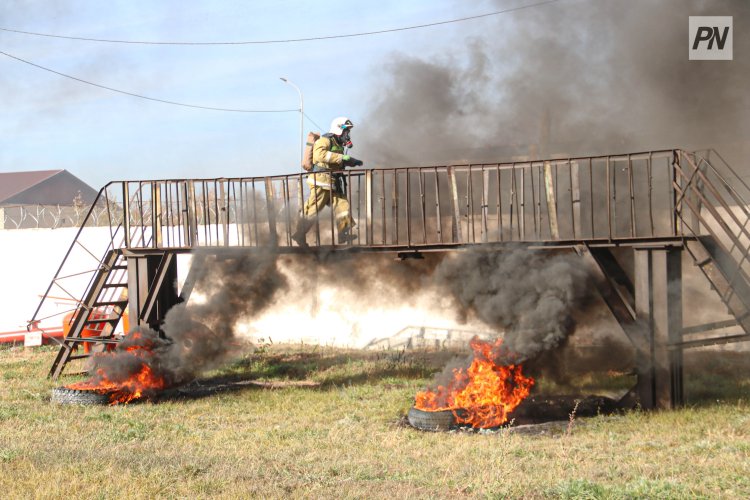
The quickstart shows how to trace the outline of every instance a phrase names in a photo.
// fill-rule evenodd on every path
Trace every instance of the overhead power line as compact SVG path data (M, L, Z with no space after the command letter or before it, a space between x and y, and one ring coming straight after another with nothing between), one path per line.
M348 38L369 36L438 26L490 17L530 8L554 3L560 0L546 0L539 2L510 8L483 14L448 20L409 26L389 29L345 34L297 38L285 39L234 41L197 42L181 41L145 41L91 38L78 36L70 36L26 31L0 27L0 31L36 36L82 41L108 43L154 45L249 45L274 44L304 42Z
M314 125L320 130L322 131L323 129L320 125L313 120L307 113L303 113L304 116Z
M110 91L142 99L178 106L207 110L246 113L276 113L299 112L299 109L242 109L224 108L207 106L190 104L155 98L117 89L78 78L40 65L5 52L0 51L0 54L15 60L54 74L82 83Z

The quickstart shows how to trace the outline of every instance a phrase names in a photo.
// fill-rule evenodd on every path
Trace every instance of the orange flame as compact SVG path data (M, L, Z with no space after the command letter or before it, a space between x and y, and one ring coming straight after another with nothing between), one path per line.
M472 363L466 370L459 368L453 370L453 379L445 386L439 385L436 390L427 390L416 394L415 408L425 411L435 411L452 410L458 424L470 425L475 428L488 428L500 426L508 421L508 416L529 394L534 384L533 378L523 376L521 365L498 365L493 361L502 343L502 338L493 343L482 341L475 337L470 343L473 353Z
M129 346L123 350L97 354L97 356L119 356L126 355L138 358L140 365L135 373L123 380L112 380L102 368L96 369L96 376L85 381L64 386L74 390L87 390L94 391L104 394L109 394L110 404L125 404L142 397L146 392L164 389L167 385L166 380L162 377L154 373L148 363L149 358L153 356L153 342L147 341L142 344ZM130 333L132 340L141 340L141 335L137 332Z

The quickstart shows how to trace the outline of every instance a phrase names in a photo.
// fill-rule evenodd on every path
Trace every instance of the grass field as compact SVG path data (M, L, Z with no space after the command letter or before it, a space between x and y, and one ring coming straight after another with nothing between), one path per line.
M423 433L407 427L402 421L416 391L423 388L450 353L367 353L320 348L287 347L249 354L191 386L191 392L177 393L159 402L110 407L62 407L49 403L49 390L57 384L44 377L55 352L46 347L40 350L0 349L0 495L4 498L37 497L105 498L198 497L290 497L327 498L506 497L623 498L750 497L750 372L746 354L721 361L702 354L700 370L689 373L686 384L691 405L681 410L580 418L539 436L506 430L490 433Z

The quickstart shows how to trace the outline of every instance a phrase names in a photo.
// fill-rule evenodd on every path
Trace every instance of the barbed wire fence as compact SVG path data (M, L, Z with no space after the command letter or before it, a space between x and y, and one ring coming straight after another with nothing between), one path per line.
M2 220L2 225L0 229L10 230L15 229L53 229L65 227L79 227L91 205L86 205L79 207L74 206L46 205L36 204L34 205L12 205L0 206L0 213ZM93 207L91 225L106 225L106 207Z
M122 223L123 212L121 203L99 204L93 206L82 202L69 205L45 205L41 204L19 205L0 205L0 230L41 229L53 229L71 227L79 227L85 222L86 227L117 226ZM196 201L196 221L199 225L207 223L211 220L218 220L220 209L216 209L213 199ZM136 202L131 201L130 220L131 224L152 224L152 208L148 202L144 203L138 207ZM164 223L175 224L176 220L163 220L176 218L176 210L165 210L170 216L161 215ZM229 220L236 221L238 216L236 207L230 207L227 215ZM86 217L91 209L90 217Z

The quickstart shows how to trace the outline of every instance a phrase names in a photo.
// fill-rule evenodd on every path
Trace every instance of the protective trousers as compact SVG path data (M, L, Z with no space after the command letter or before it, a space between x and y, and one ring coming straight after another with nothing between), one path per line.
M355 224L353 219L350 214L350 206L346 196L342 194L336 189L328 189L318 186L313 186L303 209L303 214L308 220L312 220L313 216L318 213L327 206L330 206L334 213L334 217L339 233L348 232Z

